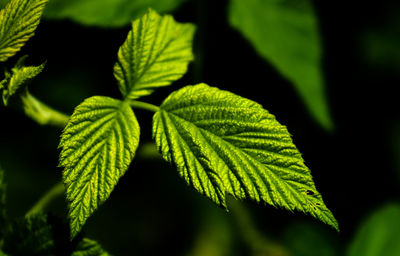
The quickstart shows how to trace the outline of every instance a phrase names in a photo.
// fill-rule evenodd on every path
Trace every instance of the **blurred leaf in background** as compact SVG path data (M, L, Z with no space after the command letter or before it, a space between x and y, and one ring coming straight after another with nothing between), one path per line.
M251 43L258 53L272 64L284 76L293 83L314 118L325 128L329 130L333 128L332 122L325 93L323 74L321 64L321 56L322 52L316 17L310 0L302 0L298 1L290 0L250 0L246 1L238 0L231 0L229 8L229 19L232 26L240 31Z
M291 256L337 256L342 255L340 252L340 244L338 240L338 235L331 230L323 226L318 223L307 221L300 221L292 224L287 227L283 233L283 244L285 245Z
M384 206L371 214L361 225L349 247L347 254L347 256L396 256L400 255L400 205L393 203Z
M49 19L70 19L81 24L86 25L106 27L117 27L127 25L133 20L146 12L149 6L159 12L171 12L186 0L115 0L53 0L48 3L44 13L44 18ZM0 0L0 6L4 6L9 0Z
M398 72L400 68L400 52L399 48L400 42L400 18L398 14L400 4L396 1L385 1L383 14L382 12L379 17L375 19L372 25L368 26L366 30L363 31L360 44L361 53L367 64L372 68L384 73L391 72Z

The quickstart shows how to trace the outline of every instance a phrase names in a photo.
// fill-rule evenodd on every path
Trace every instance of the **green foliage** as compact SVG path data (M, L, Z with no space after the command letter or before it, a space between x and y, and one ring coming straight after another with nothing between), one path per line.
M231 25L240 31L252 44L260 55L274 65L279 72L295 85L298 92L303 99L314 118L324 127L328 129L332 129L332 123L325 94L324 81L321 66L321 47L316 18L313 9L309 0L294 1L294 0L285 1L281 0L231 0L229 12L229 17Z
M120 90L125 97L132 99L151 94L153 90L159 87L169 85L174 81L178 79L186 73L188 63L193 60L192 47L192 43L195 27L191 24L182 24L175 22L172 16L168 15L161 16L149 8L149 11L141 18L132 22L132 29L129 33L125 42L121 47L118 53L118 61L114 68L114 75L118 81Z
M60 143L62 150L60 157L60 165L65 167L63 174L63 179L66 189L66 195L69 206L69 214L72 238L78 233L88 217L107 199L120 178L126 171L134 156L139 140L139 126L135 116L129 105L125 102L102 96L95 96L87 99L76 108L63 132Z
M173 163L177 166L180 176L184 178L187 183L219 205L226 208L225 194L230 194L239 199L252 199L258 202L263 202L290 210L297 210L307 213L338 230L338 225L332 214L327 208L314 185L310 171L305 165L299 152L293 143L287 129L276 121L275 117L257 103L228 92L202 84L192 86L188 86L173 93L161 104L160 111L153 116L153 136L165 160Z
M3 104L7 106L10 98L13 96L25 86L27 82L35 77L44 69L45 63L39 66L24 66L24 62L27 56L23 56L25 57L20 58L16 65L11 69L11 73L5 71L5 77L0 83L0 93L2 89Z
M53 255L54 244L52 232L52 228L47 222L47 216L43 214L38 214L28 217L30 218L23 218L15 222L14 222L6 236L4 242L3 251L8 254L13 255L34 255L40 256Z
M375 212L362 223L351 244L348 251L347 256L379 256L383 255L388 256L395 256L400 255L400 204L388 204Z
M108 27L115 27L127 25L133 20L144 14L149 7L153 8L160 12L168 12L175 9L186 0L137 0L133 1L129 0L53 0L49 2L43 17L50 19L63 19L67 18L85 25Z
M20 49L34 34L34 32L39 23L44 8L48 0L11 0L0 12L0 61L4 62L9 58L16 54Z
M76 250L70 255L73 256L108 256L111 254L109 254L105 251L102 248L97 242L87 238L82 239L77 246Z

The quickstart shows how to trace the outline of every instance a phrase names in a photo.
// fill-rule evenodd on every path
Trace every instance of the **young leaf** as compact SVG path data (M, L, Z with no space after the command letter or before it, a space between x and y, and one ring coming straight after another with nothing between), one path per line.
M313 116L324 128L332 129L332 122L326 98L324 81L322 72L320 35L319 37L317 22L310 0L291 0L287 1L269 0L231 0L229 11L229 18L231 25L237 29L249 40L260 55L273 64L280 73L293 83L299 94L303 99L310 112Z
M193 59L192 48L192 41L195 29L194 25L177 23L172 16L168 15L161 16L149 8L149 11L141 18L132 22L132 30L130 31L126 40L119 50L118 55L118 60L114 68L114 75L118 81L120 90L124 97L132 99L151 94L158 87L167 86L184 75L186 73L188 64Z
M333 215L325 205L320 194L316 190L310 171L306 166L299 152L293 143L287 129L276 121L275 117L257 103L228 92L203 84L188 86L171 94L162 104L159 111L153 116L153 136L165 160L174 163L178 168L179 173L187 183L219 205L226 208L226 193L230 194L239 199L252 199L258 202L263 202L290 210L298 210L309 214L338 230L338 225Z
M5 61L17 53L20 49L34 34L34 32L39 23L44 8L48 0L11 0L0 12L0 61Z
M12 74L6 72L5 78L0 82L0 90L3 90L2 94L3 100L4 105L7 106L10 98L18 92L27 82L35 77L44 69L45 63L39 66L23 66L23 63L27 56L20 58L20 59L12 70Z
M60 144L62 150L60 156L60 166L64 166L63 179L66 189L66 195L69 206L69 214L72 238L80 231L86 220L109 196L119 179L126 171L133 158L139 142L139 125L133 112L128 103L107 97L95 96L87 99L76 108L62 134Z
M25 218L24 218L14 222L10 230L4 240L4 245L2 248L4 252L10 255L34 255L49 256L53 255L54 243L53 237L52 228L47 222L47 216L43 214L38 214Z
M72 256L108 256L111 254L109 254L105 251L102 248L97 242L87 238L83 238L82 241L80 241L76 249L71 255Z

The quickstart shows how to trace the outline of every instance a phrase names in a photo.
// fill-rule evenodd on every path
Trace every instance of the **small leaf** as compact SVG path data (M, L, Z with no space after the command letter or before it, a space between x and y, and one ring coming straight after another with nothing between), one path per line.
M291 0L287 1L279 0L231 0L229 10L229 20L232 26L240 31L251 43L258 53L276 67L280 73L293 83L299 94L303 99L311 114L324 128L329 129L333 126L327 102L322 69L321 54L321 44L318 29L318 22L313 10L312 5L310 0Z
M4 241L3 251L10 255L32 255L49 256L53 255L54 243L53 237L52 228L47 222L47 216L43 214L37 214L26 218L20 219L14 222Z
M16 94L22 89L27 82L35 77L44 69L45 63L44 63L39 66L23 66L23 63L27 56L24 56L18 61L14 68L11 69L12 73L6 73L5 77L0 83L0 90L3 90L2 96L4 105L7 106L10 98Z
M5 61L17 53L20 49L33 35L39 23L44 8L48 0L11 0L0 12L0 61Z
M188 184L217 204L226 208L226 194L230 194L238 199L252 199L258 202L263 202L290 210L298 210L309 214L338 230L338 225L333 215L325 205L320 194L316 190L310 171L306 166L299 152L293 143L287 129L276 121L275 117L257 103L228 92L202 84L192 86L188 86L171 94L162 104L159 111L153 116L153 136L165 160L174 163L178 168L179 173Z
M389 204L374 212L362 223L353 240L350 244L349 249L346 255L349 256L396 256L400 255L400 204Z
M114 68L114 75L118 81L120 90L124 97L132 99L151 94L157 87L167 86L184 75L187 70L188 63L193 60L192 47L192 41L195 29L194 25L177 23L172 16L168 15L161 16L149 8L149 11L141 18L132 22L132 30L130 31L126 40L119 50L118 55L118 61Z
M62 134L60 145L62 149L60 156L60 165L66 167L62 174L66 189L66 195L69 206L69 214L72 238L80 231L86 220L102 203L106 201L119 179L126 171L133 158L139 142L139 125L133 112L128 103L107 97L95 96L87 99L76 108Z
M80 241L76 249L71 255L72 256L108 256L111 254L109 254L105 251L102 248L97 242L87 238L83 238L82 241Z

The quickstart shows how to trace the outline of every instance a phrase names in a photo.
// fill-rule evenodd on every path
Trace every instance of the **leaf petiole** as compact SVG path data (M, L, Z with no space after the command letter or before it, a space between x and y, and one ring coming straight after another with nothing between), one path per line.
M153 112L158 112L160 108L160 107L149 103L133 100L132 100L128 103L130 103L130 106L134 108L147 110Z
M40 101L28 92L28 91L22 95L21 94L21 99L23 104L23 108L26 115L38 123L42 125L50 125L58 127L64 128L68 122L69 116L62 113L48 106Z
M39 199L39 201L27 212L25 216L27 217L44 211L45 207L46 209L50 203L56 198L60 196L64 193L64 187L63 183L60 182L55 185Z

